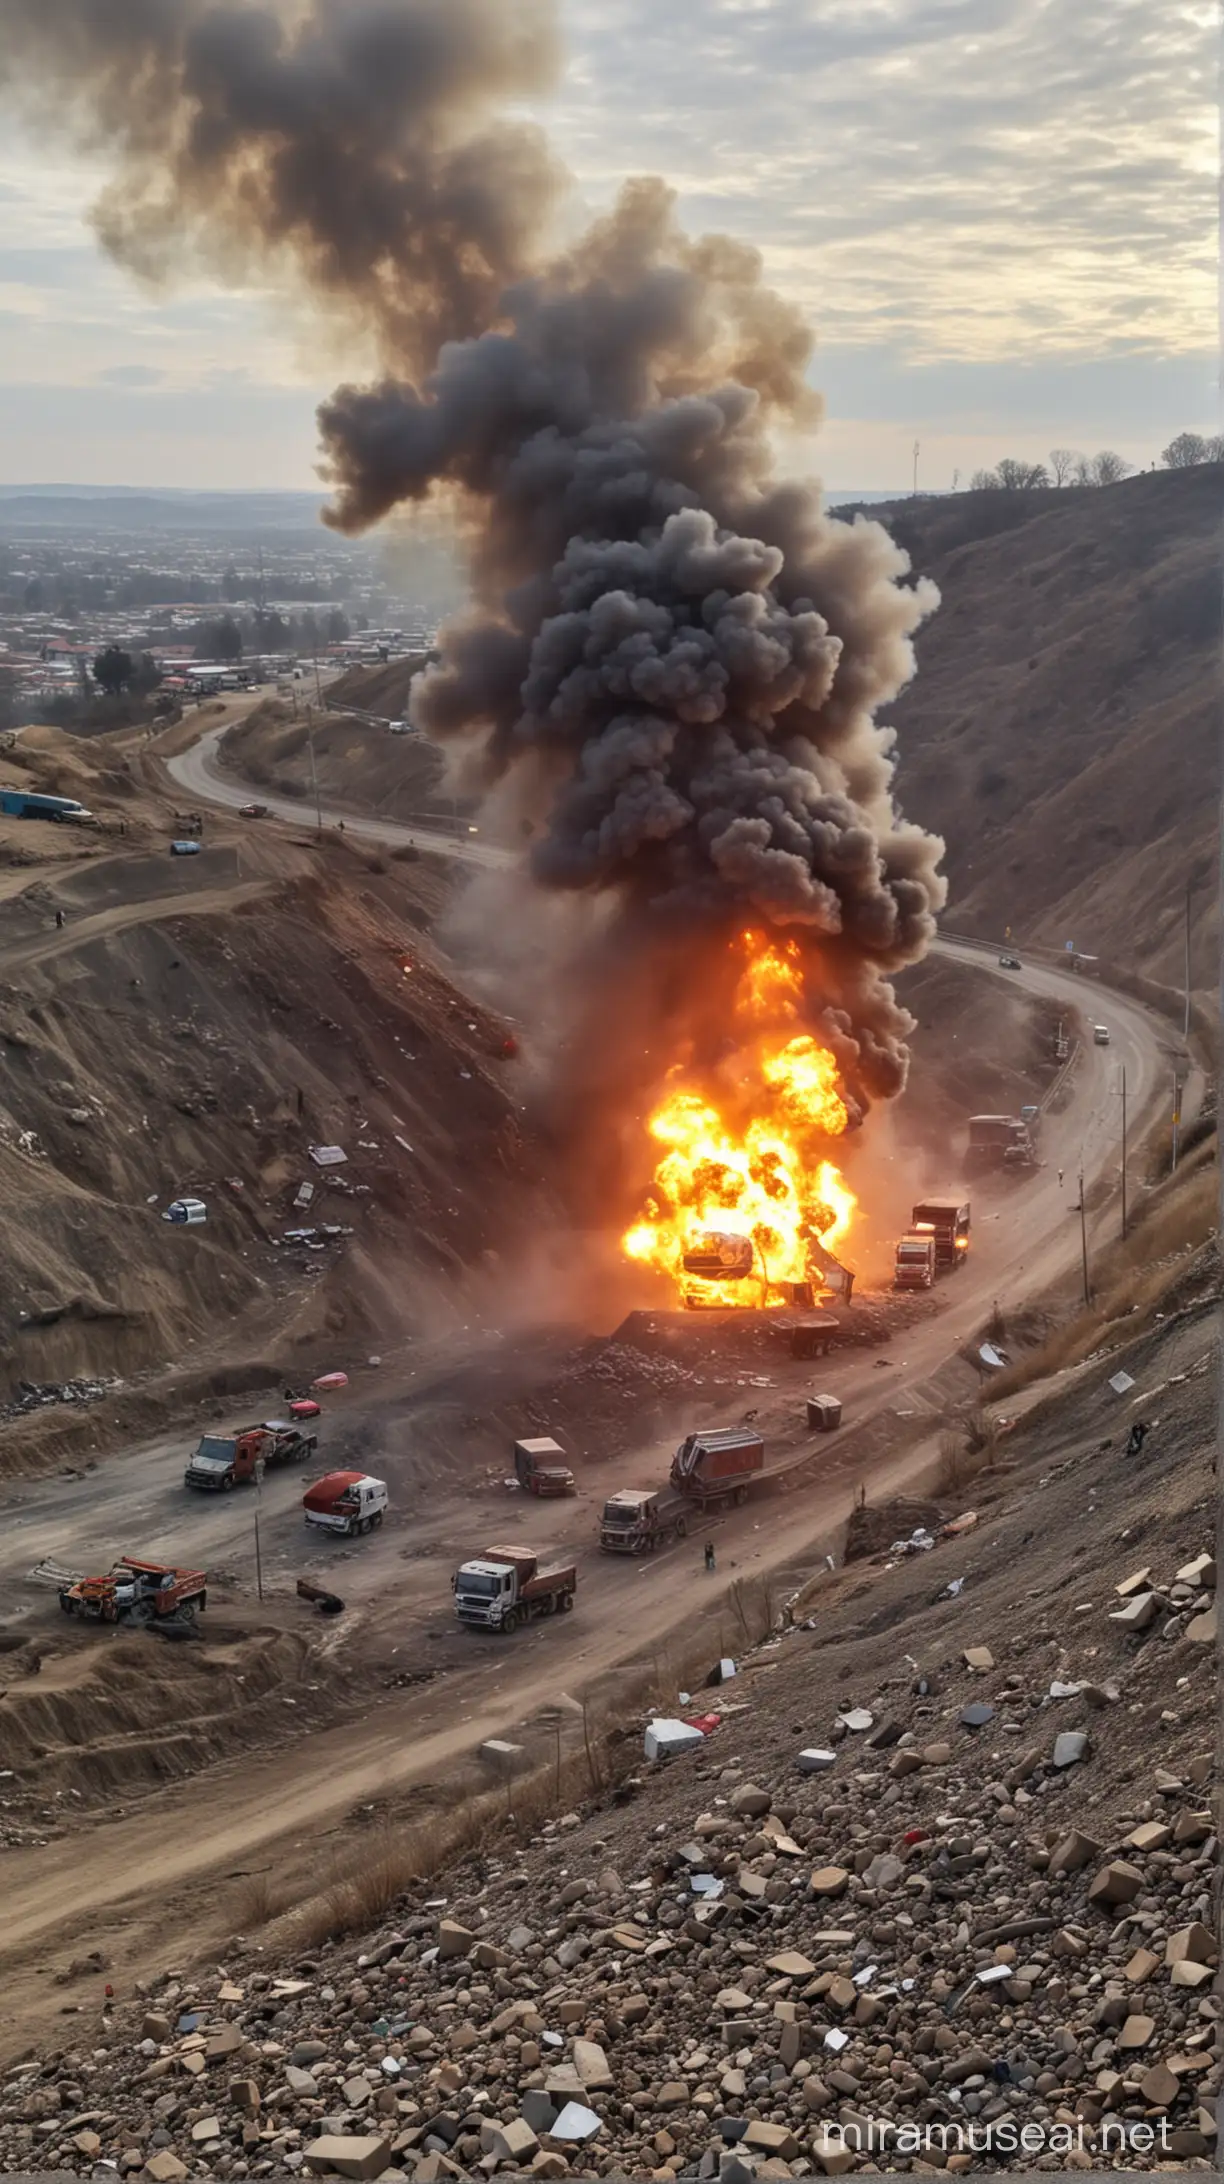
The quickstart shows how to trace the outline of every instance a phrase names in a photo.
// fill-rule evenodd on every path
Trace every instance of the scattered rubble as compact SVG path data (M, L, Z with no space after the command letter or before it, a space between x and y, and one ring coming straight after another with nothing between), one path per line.
M1042 1728L1046 1686L1010 1668L971 1646L939 1699L893 1686L857 1712L891 1730L883 1746L859 1736L779 1754L774 1738L744 1755L692 1733L673 1763L671 1817L637 1835L632 1865L612 1853L608 1812L549 1821L532 1845L462 1867L432 1908L421 1883L397 1923L360 1945L331 1943L278 1979L257 1953L203 1979L161 1973L142 1983L146 1999L107 2023L105 2044L11 2072L4 2093L0 2163L90 2173L100 2157L128 2177L319 2175L445 2184L473 2173L754 2179L926 2166L922 2134L940 2126L941 2167L1211 2166L1217 2084L1214 1907L1218 1847L1209 1803L1210 1739L1174 1773L1150 1762L1127 1808L1090 1834L1059 1815L1069 1779L1093 1767L1098 1733ZM1033 2129L1014 2157L982 2155L984 2131ZM962 1730L966 1710L1003 1716L997 1749ZM961 1707L965 1686L985 1680L996 1706ZM653 1720L656 1743L687 1724ZM1170 1658L1160 1639L1142 1638L1153 1660ZM1199 1557L1188 1585L1215 1574Z

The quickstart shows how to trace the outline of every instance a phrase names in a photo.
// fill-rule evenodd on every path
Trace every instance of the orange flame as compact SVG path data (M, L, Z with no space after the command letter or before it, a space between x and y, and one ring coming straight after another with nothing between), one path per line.
M802 968L795 944L767 945L758 934L743 938L747 960L736 987L733 1017L738 1050L718 1071L718 1083L696 1082L681 1066L671 1071L665 1093L646 1126L660 1151L645 1215L621 1239L626 1256L670 1277L683 1300L708 1304L778 1303L785 1284L821 1279L813 1244L832 1250L850 1230L857 1203L828 1155L830 1143L845 1132L849 1119L834 1057L808 1033L792 1029L802 1004Z

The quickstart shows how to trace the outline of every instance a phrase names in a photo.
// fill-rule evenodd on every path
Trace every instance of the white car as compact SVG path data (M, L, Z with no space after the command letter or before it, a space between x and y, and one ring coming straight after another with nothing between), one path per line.
M1110 1042L1110 1032L1104 1025L1096 1024L1093 1028L1093 1039L1095 1044L1099 1046L1108 1046Z

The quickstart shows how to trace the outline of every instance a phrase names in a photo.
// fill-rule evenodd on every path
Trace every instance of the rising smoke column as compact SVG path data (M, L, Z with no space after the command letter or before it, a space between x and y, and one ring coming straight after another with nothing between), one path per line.
M929 584L906 587L907 560L879 525L829 520L814 490L776 480L769 432L809 415L807 330L764 285L757 255L722 239L687 240L661 183L637 183L577 249L507 292L499 328L446 348L425 381L340 390L319 412L339 527L356 530L448 483L480 509L472 611L445 634L442 661L415 686L414 715L428 733L465 743L486 786L510 777L541 824L531 863L540 886L612 899L616 915L602 928L597 1012L626 1011L614 1041L600 1041L596 1082L665 1007L670 1031L699 1057L726 1027L731 939L752 923L798 938L805 956L811 1021L837 1053L855 1107L902 1089L910 1018L895 1001L888 976L925 952L943 896L938 841L898 819L891 798L891 737L874 716L912 674L911 633L937 598Z
M572 994L594 996L601 1058L591 1080L622 1100L652 1026L699 1058L716 1048L729 1003L730 943L749 923L800 942L810 1022L836 1053L855 1109L902 1088L910 1023L888 981L925 951L943 895L939 842L899 819L892 802L891 736L875 716L912 674L911 634L936 601L879 525L830 520L814 490L775 477L771 434L813 421L806 326L764 283L757 254L724 238L684 236L662 183L635 182L571 250L549 254L543 238L562 178L537 130L504 117L507 103L545 89L557 62L552 16L544 0L318 0L278 11L193 0L0 0L0 76L114 154L117 173L95 216L107 247L145 272L184 240L237 275L284 270L375 338L385 369L376 385L341 388L319 411L334 525L353 532L442 494L470 519L473 601L414 694L419 725L463 750L470 775L511 798L532 829L531 869L539 889L596 902ZM592 1055L580 1025L570 1048Z

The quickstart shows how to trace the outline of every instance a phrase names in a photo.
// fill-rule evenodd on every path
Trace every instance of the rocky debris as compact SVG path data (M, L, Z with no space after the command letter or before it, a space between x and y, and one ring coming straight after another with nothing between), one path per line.
M1039 2136L996 2167L1212 2167L1218 2084L1212 1730L1209 1659L1163 1624L1211 1592L1185 1542L1177 1580L1142 1588L1168 1602L1148 1630L1117 1635L1106 1600L1035 1646L996 1635L991 1667L969 1666L952 1647L921 1676L907 1660L874 1688L842 1689L824 1716L805 1701L806 1637L793 1638L788 1708L757 1734L751 1709L592 1813L568 1813L521 1846L510 1837L447 1875L445 1905L418 1886L397 1906L398 1923L277 1969L257 1951L207 1975L153 1974L74 2050L12 2071L0 2107L0 2170L54 2168L88 2176L101 2159L125 2177L242 2179L307 2174L447 2184L472 2176L692 2178L703 2184L927 2168L913 2133L1034 2125ZM1087 1683L1102 1626L1110 1631L1120 1701L1095 1707ZM1106 1798L1098 1789L1111 1746L1130 1727L1129 1757ZM857 1694L879 1740L838 1729ZM969 1691L988 1693L989 1719L974 1731L961 1725ZM934 2164L954 2174L984 2164L967 2143ZM1183 1730L1197 1690L1203 1734ZM882 2139L856 2144L868 2118ZM801 1752L831 1762L806 1773Z
M58 1404L79 1405L99 1401L120 1391L124 1384L119 1378L79 1377L59 1383L38 1384L25 1381L19 1382L17 1395L0 1404L0 1419L24 1416L40 1408Z

